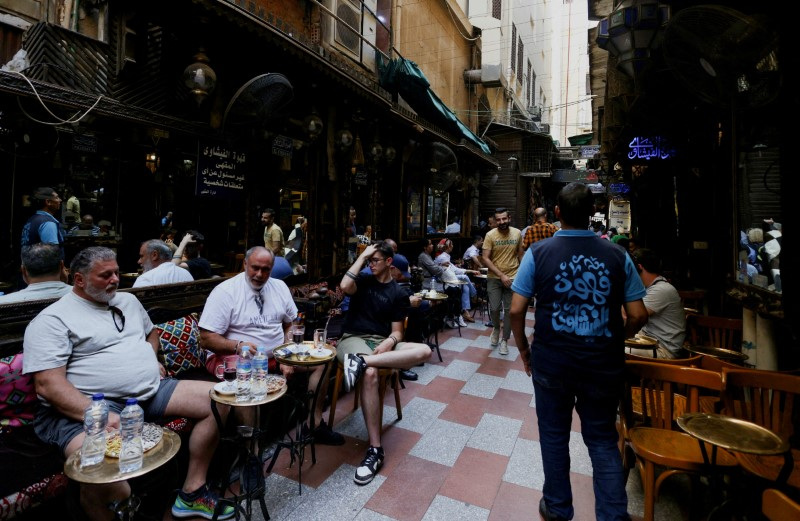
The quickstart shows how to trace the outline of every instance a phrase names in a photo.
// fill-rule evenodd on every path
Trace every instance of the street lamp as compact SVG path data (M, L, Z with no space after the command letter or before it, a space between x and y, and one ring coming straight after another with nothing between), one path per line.
M660 47L662 33L670 18L670 7L651 0L623 0L608 16L600 21L596 41L599 47L607 51L617 58L617 67L633 79L650 64L651 51Z
M185 68L183 75L184 83L194 97L198 107L214 89L216 84L216 72L208 65L209 59L202 48L194 55L195 62Z

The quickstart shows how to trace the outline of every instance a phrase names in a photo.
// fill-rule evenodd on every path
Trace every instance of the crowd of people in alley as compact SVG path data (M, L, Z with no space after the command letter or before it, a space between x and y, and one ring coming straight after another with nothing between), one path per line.
M573 410L582 418L582 436L593 461L598 519L628 519L625 482L615 425L624 364L624 340L640 333L656 339L658 358L683 357L685 318L680 296L664 274L659 257L623 230L594 224L594 196L584 184L572 183L560 190L554 210L534 209L532 223L522 230L514 226L507 208L497 208L461 253L452 239L462 229L438 240L420 239L415 264L399 252L396 240L374 238L369 228L356 225L356 208L349 208L345 230L345 249L349 264L337 284L344 295L336 353L345 392L357 392L368 437L366 452L352 479L360 486L372 482L391 453L381 436L380 370L393 368L406 380L416 380L414 368L428 362L434 349L430 335L439 327L471 327L476 306L488 309L491 348L507 357L511 342L519 350L521 365L534 387L545 482L538 512L548 521L573 518L568 448ZM302 383L326 397L328 382L321 365L305 368L278 363L272 350L291 342L291 327L300 314L284 278L296 270L307 232L307 219L298 216L289 235L276 222L273 208L262 211L263 242L244 251L241 270L213 287L198 321L199 342L205 353L207 380L178 380L168 376L157 355L160 346L156 328L134 294L120 291L119 259L114 251L102 246L89 246L67 261L64 256L63 229L56 218L61 202L55 190L40 188L42 206L23 229L21 267L25 288L0 298L0 304L56 297L26 328L24 372L32 375L43 404L34 421L37 436L67 457L81 449L85 435L82 416L95 393L103 393L110 406L108 425L117 429L126 398L137 398L148 422L179 415L195 420L189 441L188 472L171 508L173 516L227 519L236 515L207 477L220 435L208 402L220 364L265 346L270 372ZM189 230L177 241L171 211L160 221L165 235L140 242L138 263L142 271L133 288L193 281L211 276L210 262L202 256L205 237L198 230ZM80 502L91 519L109 519L108 505L131 495L127 481L81 485ZM306 426L316 443L338 446L348 441L324 419L326 400L318 400ZM252 421L245 413L220 407L223 422L229 414L240 424ZM444 295L442 303L425 292ZM530 336L530 308L535 318Z

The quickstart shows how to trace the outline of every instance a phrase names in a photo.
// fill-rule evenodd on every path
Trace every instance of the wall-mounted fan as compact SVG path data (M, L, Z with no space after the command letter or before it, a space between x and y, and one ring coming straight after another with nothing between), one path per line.
M440 193L445 191L459 178L457 157L453 151L446 145L440 142L433 142L422 148L421 153L423 154L422 163L424 174L427 177L429 186L435 191Z
M665 31L662 47L665 60L681 81L702 100L718 106L735 109L761 107L776 99L781 87L782 77L777 57L778 35L765 22L730 8L718 5L701 5L680 10L670 21Z
M223 130L230 130L240 127L251 127L263 125L270 119L279 115L279 111L287 105L293 98L293 87L289 81L284 75L276 73L266 73L252 78L239 88L230 101L224 113L222 126Z

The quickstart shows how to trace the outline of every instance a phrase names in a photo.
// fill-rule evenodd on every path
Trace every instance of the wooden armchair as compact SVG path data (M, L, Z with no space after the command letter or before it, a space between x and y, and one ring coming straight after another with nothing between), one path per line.
M697 346L710 346L740 352L741 350L743 323L742 319L736 319L716 316L700 315L689 315L687 318L688 337L691 344Z
M800 503L798 503L782 492L775 489L766 489L762 495L762 514L770 521L797 521L800 517Z
M794 446L798 446L798 440L792 440L795 434L793 421L795 401L800 397L800 376L790 373L752 369L732 368L724 367L723 372L725 383L725 391L723 395L724 414L752 422L773 431L786 441L794 442Z
M645 500L644 521L654 520L655 503L660 486L666 478L678 473L703 474L709 471L702 454L698 440L678 429L675 420L679 412L698 412L700 390L722 391L723 387L722 374L697 368L652 362L636 362L630 361L625 364L628 378L638 382L642 395L641 418L638 424L628 429L630 444L636 457L643 484ZM718 469L732 468L737 466L736 458L729 452L719 448L716 461ZM623 407L630 427L633 423L632 405L629 400ZM678 388L685 390L685 406L680 403ZM656 477L656 467L663 469Z

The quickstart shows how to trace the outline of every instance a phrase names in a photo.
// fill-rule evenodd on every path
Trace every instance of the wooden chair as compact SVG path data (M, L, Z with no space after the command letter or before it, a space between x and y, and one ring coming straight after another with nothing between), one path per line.
M742 366L710 355L700 355L701 357L698 366L699 368L722 373L725 368L732 369L742 369ZM721 395L715 392L709 393L703 392L700 397L700 411L710 413L720 413L723 407Z
M383 408L384 400L387 384L391 383L391 385L394 390L395 404L397 411L398 420L402 419L402 407L400 397L400 389L402 385L398 369L384 368L378 368L380 407L380 424L383 425ZM329 411L328 425L334 426L338 398L344 377L342 364L337 363L337 367L336 378ZM358 410L362 381L358 381L354 390L353 411Z
M642 421L642 396L641 387L630 381L626 391L626 396L630 401L633 418L630 425L624 414L620 414L620 420L617 425L620 433L620 448L625 470L635 467L635 457L632 453L628 431L633 425ZM650 358L629 353L625 353L626 361L633 361L659 363L682 366L697 366L703 355L698 355L687 358L675 359L662 359ZM676 400L677 406L673 414L677 417L685 411L685 396L676 394Z
M683 303L684 308L696 314L706 314L706 290L678 290L678 293Z
M677 473L704 474L710 471L704 460L698 440L678 429L675 420L677 412L684 408L682 412L697 412L699 408L699 393L701 389L721 391L723 386L722 374L697 368L654 362L640 362L630 361L625 364L628 378L637 381L642 390L641 420L634 425L629 391L623 403L623 413L629 426L628 432L631 447L636 456L643 484L645 500L644 521L654 520L655 503L659 488L665 479ZM716 470L725 470L738 466L735 457L725 449L717 449ZM685 405L681 405L676 392L678 387L685 389ZM656 466L663 469L656 477ZM707 445L707 452L711 452L711 447Z
M762 514L770 521L797 521L800 517L800 503L798 503L782 492L775 489L765 489L762 495Z
M402 419L402 409L400 397L400 388L404 386L400 377L399 370L391 368L378 368L379 387L380 409L380 424L383 425L383 410L384 398L387 386L389 382L394 390L395 402L398 420ZM335 381L329 408L329 412L328 425L333 426L335 420L338 398L343 382L344 373L342 364L337 359L336 364L337 367ZM359 404L359 400L361 389L361 380L358 381L354 390L353 411L357 410ZM326 326L326 332L331 324L331 315ZM339 339L328 338L326 334L326 340L335 342ZM407 316L404 323L404 330L407 325L408 319Z
M688 336L692 345L701 346L709 346L741 352L743 321L740 319L703 315L689 315L687 318L687 328L689 332Z
M733 368L724 367L723 372L725 383L725 391L723 395L724 414L752 422L771 430L787 441L791 441L794 434L793 414L795 402L800 395L800 376L789 373L751 369Z

